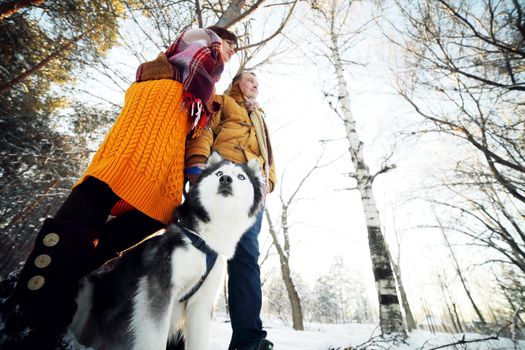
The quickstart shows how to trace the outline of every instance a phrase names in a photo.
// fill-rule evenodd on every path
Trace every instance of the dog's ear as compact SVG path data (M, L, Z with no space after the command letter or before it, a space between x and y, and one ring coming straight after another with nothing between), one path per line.
M208 159L206 165L206 167L210 167L222 161L223 159L219 153L215 151L214 150Z
M247 164L248 168L253 171L253 174L257 176L262 181L260 182L264 182L265 177L264 177L262 169L259 162L256 158L252 158Z
M250 209L249 214L250 216L254 216L257 213L263 202L264 197L267 190L265 184L267 183L260 164L258 160L254 158L247 163L243 165L249 177L251 177L254 188L254 201Z
M255 158L252 158L247 164L248 167L256 174L261 173L262 171L259 161Z

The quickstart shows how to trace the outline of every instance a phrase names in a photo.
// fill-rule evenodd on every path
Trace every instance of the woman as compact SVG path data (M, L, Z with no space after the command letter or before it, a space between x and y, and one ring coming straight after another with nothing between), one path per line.
M59 349L62 337L76 310L75 296L79 279L142 238L164 226L170 220L174 208L181 203L182 196L185 143L188 133L197 137L217 107L213 103L214 85L220 78L224 65L236 51L237 39L234 34L220 27L210 27L206 29L191 29L183 32L165 53L160 53L154 61L144 63L137 69L137 79L126 92L124 108L84 174L53 218L46 219L36 239L34 247L22 270L10 303L20 305L18 312L7 319L6 329L11 330L7 347L11 349ZM31 333L16 334L29 325ZM122 214L113 220L107 221L110 214Z
M230 89L222 96L216 96L215 100L221 104L221 110L213 116L210 126L200 136L188 141L186 152L186 173L191 183L195 182L212 150L220 153L222 157L237 163L245 163L254 158L259 161L267 179L266 192L272 192L276 180L274 163L269 136L262 109L257 105L258 85L257 78L253 72L244 72L234 78ZM273 344L265 339L267 333L263 330L260 315L262 300L260 273L258 263L259 251L258 238L261 228L263 209L257 215L256 223L244 234L237 247L235 255L228 263L228 276L229 309L231 318L232 334L229 350L268 350L273 348Z

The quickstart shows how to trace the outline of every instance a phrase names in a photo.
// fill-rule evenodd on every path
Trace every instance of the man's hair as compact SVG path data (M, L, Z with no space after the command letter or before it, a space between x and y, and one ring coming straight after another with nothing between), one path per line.
M238 48L238 39L236 35L232 32L228 30L218 26L209 26L211 27L207 27L207 29L211 30L217 34L221 39L225 40L229 40L232 41Z
M233 79L231 84L232 86L239 81L242 77L242 75L246 74L250 74L256 77L256 73L255 75L254 71L244 71L236 75Z

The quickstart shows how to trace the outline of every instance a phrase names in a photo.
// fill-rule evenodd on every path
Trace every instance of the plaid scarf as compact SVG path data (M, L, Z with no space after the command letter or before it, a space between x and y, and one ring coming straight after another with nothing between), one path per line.
M191 117L193 117L193 129L200 130L205 127L212 114L218 110L219 106L213 103L215 92L214 85L219 80L224 68L221 52L221 40L214 31L206 29L190 29L181 34L165 53L160 53L155 60L143 63L137 68L136 82L161 79L172 79L182 83L185 91L184 102L189 108Z

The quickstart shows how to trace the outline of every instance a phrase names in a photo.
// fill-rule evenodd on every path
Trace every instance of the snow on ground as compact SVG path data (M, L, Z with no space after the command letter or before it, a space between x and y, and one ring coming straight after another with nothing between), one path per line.
M274 343L276 350L342 350L350 346L355 348L366 342L372 337L378 335L377 325L365 324L305 324L306 331L295 331L290 327L283 326L281 321L265 322L265 327L268 333L268 339ZM427 331L418 330L411 333L405 344L394 345L381 343L367 347L368 350L420 350L431 349L443 345L453 343L462 338L463 334L455 335L443 333L433 334ZM210 350L227 350L231 334L231 326L222 315L218 315L213 323L211 333ZM500 339L467 344L463 346L449 347L445 349L491 350L525 350L525 340L515 344L509 339ZM465 334L465 340L479 339L488 337L478 334Z

